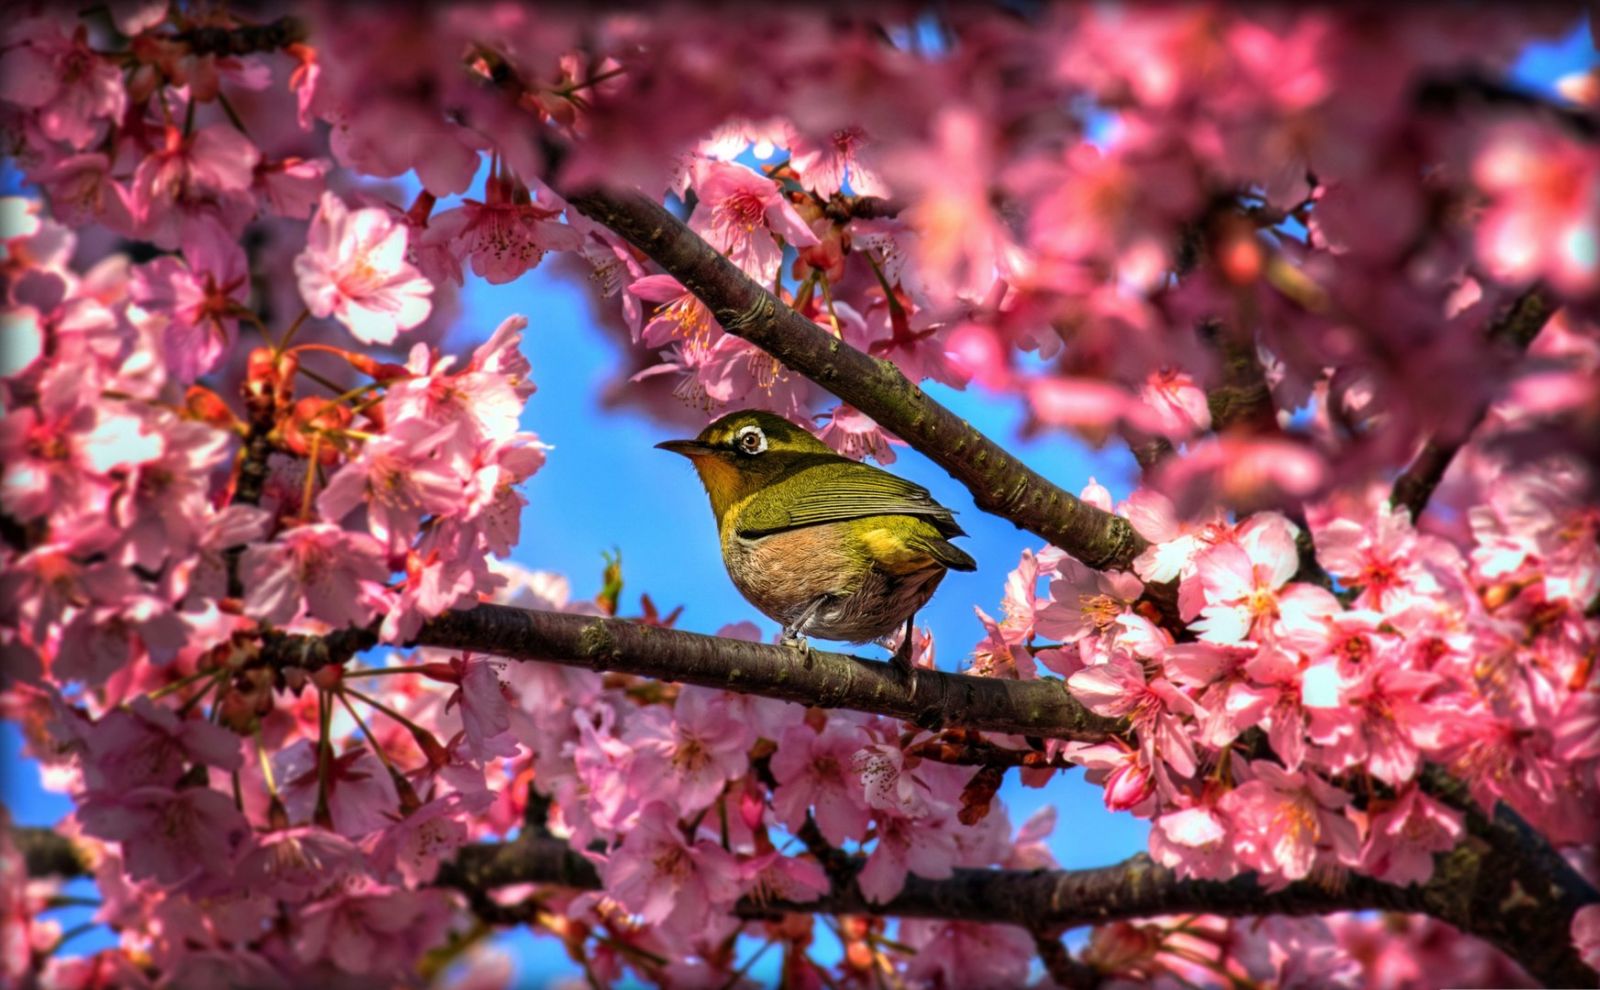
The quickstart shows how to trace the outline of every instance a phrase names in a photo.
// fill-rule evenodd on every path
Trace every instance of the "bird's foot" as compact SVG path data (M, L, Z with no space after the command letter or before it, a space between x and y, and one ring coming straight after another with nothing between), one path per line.
M902 638L901 642L891 656L891 662L897 673L910 687L914 687L917 669L913 661L914 645L914 637L909 633Z
M796 630L786 627L780 633L780 644L784 646L798 650L803 657L810 657L811 647L807 638Z

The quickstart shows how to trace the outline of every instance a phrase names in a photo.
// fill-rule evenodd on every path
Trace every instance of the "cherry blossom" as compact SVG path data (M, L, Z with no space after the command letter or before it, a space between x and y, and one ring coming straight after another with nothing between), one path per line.
M301 296L312 316L335 318L363 343L391 343L403 331L416 327L430 314L432 286L405 258L406 234L382 210L367 208L351 211L336 194L324 193L309 228L306 251L295 258L294 269Z
M744 166L730 163L706 162L698 169L693 182L701 202L689 221L691 228L706 234L709 243L725 253L758 281L768 282L775 276L781 257L781 251L774 237L781 237L791 246L804 247L816 244L817 238L783 198L774 182Z
M123 0L79 13L26 3L0 27L0 106L16 194L0 200L0 708L24 741L23 773L72 803L53 835L0 828L0 982L25 986L509 985L515 966L482 946L510 928L558 943L587 985L835 987L1022 986L1044 958L1052 981L1171 987L1559 984L1600 961L1600 913L1580 900L1596 872L1600 435L1593 78L1529 81L1530 44L1565 52L1584 39L1573 8L1417 10L1027 5L1015 10L582 11L454 4L389 10L289 3L270 20L154 0ZM761 626L704 613L699 573L663 583L630 544L570 577L546 569L571 546L611 547L607 533L562 533L561 480L592 456L631 457L569 404L592 385L603 406L677 437L734 408L778 411L850 458L932 460L939 501L974 497L974 556L1012 569L950 578L920 617L910 673L813 651L771 668ZM1060 786L1077 768L1107 810L1135 819L1150 860L1073 874L1087 828ZM966 896L991 881L1003 889L1072 889L1082 918L1142 911L1050 948L1057 931L988 923L1014 909ZM1366 895L1430 913L1225 917L1290 884L1335 907ZM1521 851L1490 822L1508 822L1559 881L1460 907L1463 875L1492 888ZM575 288L584 320L610 341L601 378L573 379L571 325L548 285ZM611 518L663 499L624 472L583 489ZM24 841L64 844L100 903L87 910ZM641 669L631 651L672 629L716 635ZM554 650L533 627L560 620L580 648ZM981 639L967 652L942 641L951 614Z
M603 868L607 886L622 903L645 921L681 938L703 929L712 911L732 903L740 891L740 872L732 856L715 843L704 839L689 843L672 823L672 814L668 806L656 801L642 808L638 825L628 833L620 849L610 855Z

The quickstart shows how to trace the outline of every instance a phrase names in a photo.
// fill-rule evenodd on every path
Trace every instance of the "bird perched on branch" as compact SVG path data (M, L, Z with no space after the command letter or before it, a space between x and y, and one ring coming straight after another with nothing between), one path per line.
M724 562L735 585L755 607L782 625L785 640L806 649L805 636L859 643L885 639L903 627L905 635L893 658L899 666L910 668L913 617L932 595L948 569L975 571L975 560L948 540L964 534L950 510L936 503L924 488L877 468L841 456L800 426L770 412L751 410L728 414L708 426L694 439L662 442L656 446L689 457L707 490L718 524Z

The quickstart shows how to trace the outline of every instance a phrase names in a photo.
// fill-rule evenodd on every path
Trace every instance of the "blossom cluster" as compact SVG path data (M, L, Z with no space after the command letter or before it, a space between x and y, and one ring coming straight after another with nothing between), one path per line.
M1128 722L1130 738L1103 744L1064 744L1063 755L1103 785L1106 806L1151 819L1150 855L1183 876L1223 880L1251 870L1270 886L1350 869L1402 886L1431 878L1435 854L1454 847L1463 834L1463 810L1429 791L1424 768L1437 764L1467 782L1484 811L1503 800L1556 842L1586 844L1600 797L1600 751L1594 744L1593 658L1600 627L1588 610L1600 592L1599 516L1582 499L1593 479L1577 464L1558 460L1495 479L1462 544L1414 527L1407 511L1390 506L1383 495L1307 507L1318 563L1335 584L1308 575L1297 547L1298 526L1278 513L1179 524L1166 497L1141 488L1118 508L1151 543L1129 572L1096 572L1055 551L1026 556L1008 584L1003 621L985 620L990 634L978 649L979 673L1024 678L1052 671L1089 710ZM1147 582L1176 582L1185 635L1176 637L1139 604ZM1096 485L1083 496L1111 510L1110 495Z
M75 801L61 829L89 859L117 948L72 958L48 913L64 903L0 830L0 975L50 986L407 984L461 961L472 985L508 986L510 966L473 948L486 925L514 919L560 940L593 985L741 986L756 938L780 947L785 986L1021 986L1034 977L1035 932L964 919L840 917L832 959L810 915L762 911L857 892L874 906L963 868L1050 869L1054 806L1017 825L996 795L996 768L946 750L1022 751L1026 785L1081 766L1112 808L1150 820L1150 856L1183 878L1336 885L1351 872L1399 886L1426 883L1477 812L1504 801L1589 875L1600 795L1600 542L1600 389L1600 174L1584 99L1541 114L1517 113L1519 94L1473 89L1528 42L1571 27L1567 9L1388 13L1382 31L1348 11L1052 6L1015 18L952 9L936 26L835 12L566 13L508 4L404 8L326 4L269 24L148 0L71 13L29 8L0 25L0 124L27 195L0 198L0 709L23 726L47 784ZM442 344L468 276L503 285L548 262L585 272L630 351L617 397L678 421L756 405L809 424L841 453L891 463L898 438L721 324L706 299L561 196L598 183L665 201L704 244L825 332L918 382L997 393L1026 410L1027 428L1130 441L1146 471L1126 501L1091 483L1081 501L1125 518L1149 546L1127 569L1091 570L1061 546L1025 553L968 668L982 677L1041 679L1120 728L1104 743L945 734L889 718L458 650L399 651L441 614L483 603L616 616L615 592L575 601L565 578L508 563L546 446L523 427L535 389L517 315L453 355ZM1431 921L1183 917L1097 926L1081 959L1104 978L1132 983L1301 985L1513 982L1523 976L1493 950ZM459 890L446 867L468 843L521 837L564 846L600 889L539 883ZM1460 447L1426 513L1391 498L1393 477L1416 453ZM381 646L324 664L290 650L355 630ZM1600 917L1591 906L1571 926L1576 950L1595 963ZM1433 786L1440 774L1466 782L1470 804ZM639 622L671 626L646 599Z

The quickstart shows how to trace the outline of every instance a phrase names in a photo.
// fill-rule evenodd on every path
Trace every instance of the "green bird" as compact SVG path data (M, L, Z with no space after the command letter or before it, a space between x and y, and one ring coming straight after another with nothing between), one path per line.
M950 511L933 500L927 489L882 470L839 455L803 428L770 412L750 410L728 414L706 427L695 439L662 442L657 447L689 457L706 489L718 526L724 562L735 585L754 606L783 626L784 639L806 650L805 636L860 643L884 639L903 626L906 634L893 659L904 668L910 668L912 619L937 588L947 569L975 571L975 560L948 540L965 534Z

